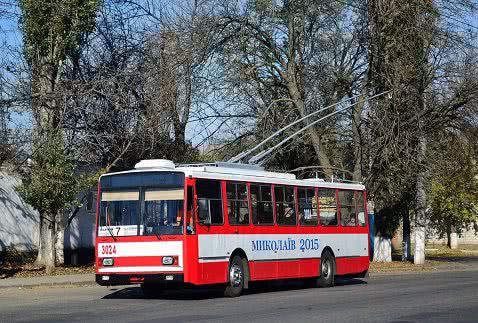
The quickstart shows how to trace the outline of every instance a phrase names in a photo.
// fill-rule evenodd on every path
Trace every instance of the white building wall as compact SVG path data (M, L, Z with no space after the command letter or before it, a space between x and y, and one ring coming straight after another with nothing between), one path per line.
M16 189L21 183L18 176L12 176L0 170L0 250L4 250L7 248L13 248L19 251L28 251L37 249L38 243L38 229L39 217L38 213L25 203Z
M23 201L16 189L21 183L19 175L12 175L0 170L0 252L6 248L13 248L19 251L28 251L37 249L39 238L38 233L39 214ZM86 202L71 223L69 227L65 221L64 248L74 250L86 248L94 248L95 226L96 221L95 214L95 202L94 195L92 195L93 199L88 206Z
M65 223L65 249L70 249L75 250L85 248L94 248L96 217L96 200L93 193L90 193L90 195L85 202L76 216L74 217L69 226ZM65 217L65 221L69 220Z
M460 235L458 235L458 244L461 245L474 245L478 244L478 235L473 228L468 229L470 230L465 231ZM438 234L431 232L427 237L427 243L434 244L447 244L447 238L439 238Z
M457 243L458 241L458 247L461 245L478 245L478 233L471 227L458 236ZM431 228L429 227L426 233L426 244L447 245L447 237L440 238L438 234ZM402 246L402 227L401 224L399 228L396 232L392 240L393 249L400 249ZM415 244L415 236L412 223L411 242Z

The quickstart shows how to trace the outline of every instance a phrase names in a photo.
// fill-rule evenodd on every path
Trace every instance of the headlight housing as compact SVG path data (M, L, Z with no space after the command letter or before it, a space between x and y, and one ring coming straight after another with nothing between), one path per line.
M114 259L112 258L104 258L102 262L102 265L105 266L113 266L114 264Z
M170 256L164 256L162 259L162 264L165 265L173 265L174 263L174 257Z

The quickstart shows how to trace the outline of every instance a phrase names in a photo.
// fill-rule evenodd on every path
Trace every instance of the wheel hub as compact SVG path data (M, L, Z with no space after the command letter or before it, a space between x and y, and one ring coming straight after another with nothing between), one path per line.
M240 266L236 264L233 264L230 269L229 276L229 280L230 278L231 285L235 287L240 286L242 279L242 272Z
M325 260L322 264L322 274L326 280L328 278L331 270L330 269L330 262L329 260Z

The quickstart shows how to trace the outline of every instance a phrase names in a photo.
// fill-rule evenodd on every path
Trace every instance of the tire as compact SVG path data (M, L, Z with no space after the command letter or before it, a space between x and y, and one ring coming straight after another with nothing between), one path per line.
M228 281L224 291L224 296L229 297L237 297L241 295L243 291L244 287L244 276L245 278L244 271L243 262L241 257L236 255L230 262L228 270Z
M161 296L164 295L165 291L165 287L163 285L159 284L143 283L141 286L142 291L145 298L156 298Z
M320 276L317 281L319 286L322 287L331 287L334 285L335 273L335 259L327 249L322 255L321 257L320 268L319 267Z

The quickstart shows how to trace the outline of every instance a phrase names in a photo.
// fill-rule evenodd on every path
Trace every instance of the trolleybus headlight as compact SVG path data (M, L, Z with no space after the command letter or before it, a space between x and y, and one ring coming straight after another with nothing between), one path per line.
M114 262L115 261L111 258L104 258L102 262L103 266L113 266Z
M174 258L171 256L166 256L162 258L162 261L163 265L172 265L174 262Z

